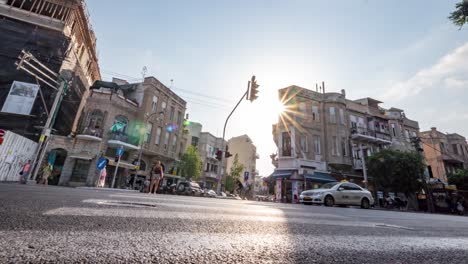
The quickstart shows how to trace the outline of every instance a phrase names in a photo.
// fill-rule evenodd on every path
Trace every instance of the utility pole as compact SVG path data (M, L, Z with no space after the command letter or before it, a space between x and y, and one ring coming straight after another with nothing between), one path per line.
M15 63L17 70L22 70L31 75L53 89L57 90L52 107L51 107L50 111L45 111L49 114L40 136L38 147L36 151L33 163L33 173L29 179L36 179L38 173L40 168L40 164L44 157L47 147L53 125L64 94L68 89L69 84L56 73L43 64L38 60L29 52L22 50L19 57L19 61Z
M244 98L251 101L252 102L258 98L257 94L259 85L256 83L256 79L255 76L252 76L250 81L248 82L248 86L246 91L242 96L231 112L226 119L224 124L223 131L222 144L224 144L225 140L225 135L227 123L234 112L240 104ZM220 167L219 171L218 180L217 193L220 194L221 192L221 184L224 172L223 167L224 154L224 150L220 160Z
M367 171L365 161L364 148L363 148L361 143L359 143L359 149L361 153L361 158L363 173L364 180L365 184L365 188L368 189L368 182Z

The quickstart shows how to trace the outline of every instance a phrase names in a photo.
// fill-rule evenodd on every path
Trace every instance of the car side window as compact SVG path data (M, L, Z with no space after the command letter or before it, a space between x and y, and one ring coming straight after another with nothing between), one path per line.
M350 186L346 183L342 184L341 184L339 188L343 188L345 190L351 190Z
M362 190L358 185L350 183L346 184L349 185L351 191L352 190L356 190L361 191Z

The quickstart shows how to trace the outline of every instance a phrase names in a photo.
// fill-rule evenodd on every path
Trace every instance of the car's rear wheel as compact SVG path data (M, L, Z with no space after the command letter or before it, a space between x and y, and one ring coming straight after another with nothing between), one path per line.
M365 198L363 198L361 202L361 208L365 209L369 209L370 207L370 203L369 199Z
M334 199L331 195L327 195L324 200L325 207L326 206L330 207L334 206Z

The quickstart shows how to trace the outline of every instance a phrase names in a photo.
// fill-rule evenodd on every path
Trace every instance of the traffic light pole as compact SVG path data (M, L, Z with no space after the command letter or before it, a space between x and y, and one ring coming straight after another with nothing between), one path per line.
M250 81L248 87L246 91L242 96L225 121L223 131L222 143L223 145L225 141L225 137L226 127L228 122L230 118L234 112L240 104L248 94L249 91ZM221 166L220 166L217 190L217 193L220 194L221 192L221 184L223 176L223 162L225 154L224 155L225 152L223 150L223 155L221 155L221 161L220 159Z

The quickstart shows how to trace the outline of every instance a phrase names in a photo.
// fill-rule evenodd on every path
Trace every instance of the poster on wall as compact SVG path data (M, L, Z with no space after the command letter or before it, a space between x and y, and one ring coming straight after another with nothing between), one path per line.
M37 95L39 89L39 85L35 84L28 83L16 81L14 81L2 109L2 112L9 113L24 115L30 115L31 111Z

